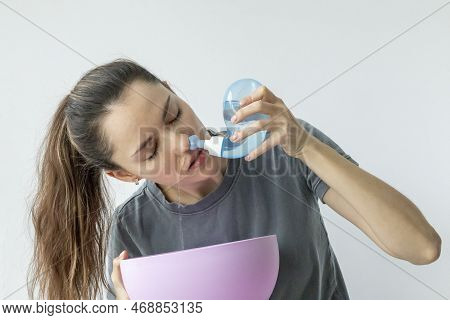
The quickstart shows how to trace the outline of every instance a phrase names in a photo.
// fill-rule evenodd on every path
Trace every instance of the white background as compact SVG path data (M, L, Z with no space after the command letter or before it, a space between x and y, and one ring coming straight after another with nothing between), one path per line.
M0 194L2 206L0 210L0 298L26 299L25 276L32 250L32 229L28 219L27 203L35 178L35 157L48 123L58 103L88 69L120 57L132 58L169 83L192 107L206 126L222 127L221 105L224 89L234 80L246 77L255 78L267 86L290 107L443 5L446 1L277 1L131 1L126 3L117 1L0 1L0 91L1 95L0 132L1 164ZM332 138L366 170L392 185L415 203L442 237L441 259L430 265L418 266L388 256L355 227L326 206L321 206L329 236L344 275L351 299L440 299L450 296L449 252L446 244L450 239L450 165L450 135L447 128L450 118L450 4L384 47L292 109L294 115L311 123ZM130 195L137 186L110 180L117 205Z

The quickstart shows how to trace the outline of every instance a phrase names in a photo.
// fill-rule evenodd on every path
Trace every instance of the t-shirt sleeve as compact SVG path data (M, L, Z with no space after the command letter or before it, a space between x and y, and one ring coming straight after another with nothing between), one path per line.
M308 186L315 196L323 203L325 203L323 200L323 196L330 187L318 176L303 162L299 158L298 162L299 162L301 171L305 177ZM354 160L351 156L344 152L342 148L324 133L303 119L296 118L299 123L303 126L307 132L315 137L322 142L326 144L338 152L342 156L356 165L359 166L359 163Z
M111 275L113 267L113 259L119 255L124 249L128 251L129 258L136 256L140 256L140 253L134 242L129 234L126 229L126 225L124 225L122 216L118 214L120 206L115 211L113 215L112 220L110 231L110 235L107 248L106 263L106 269L107 273L106 276L111 289L114 289L114 286L112 282ZM115 300L116 298L115 293L106 288L104 296L108 300Z

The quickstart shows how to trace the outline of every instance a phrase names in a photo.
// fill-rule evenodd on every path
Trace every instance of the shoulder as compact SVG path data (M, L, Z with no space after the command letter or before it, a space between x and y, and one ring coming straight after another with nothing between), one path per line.
M115 257L124 249L128 249L130 257L138 256L140 252L135 243L135 234L136 230L135 226L138 221L140 221L139 215L148 201L148 196L145 192L146 185L146 181L128 197L114 209L110 223L110 227L109 232L110 236L109 245Z
M147 197L146 193L144 192L147 185L147 180L142 185L121 203L116 207L114 211L113 218L121 222L126 215L131 212L138 210L138 208L141 208L143 203Z

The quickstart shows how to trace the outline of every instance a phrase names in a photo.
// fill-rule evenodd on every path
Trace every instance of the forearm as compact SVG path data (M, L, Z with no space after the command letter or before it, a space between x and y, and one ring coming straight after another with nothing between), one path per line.
M424 256L431 256L436 254L436 248L440 246L440 237L426 220L420 211L412 202L399 192L381 180L360 168L341 156L333 149L311 135L298 157L302 161L326 183L344 198L364 219L376 235L390 251L394 252L397 257L414 262L420 260Z

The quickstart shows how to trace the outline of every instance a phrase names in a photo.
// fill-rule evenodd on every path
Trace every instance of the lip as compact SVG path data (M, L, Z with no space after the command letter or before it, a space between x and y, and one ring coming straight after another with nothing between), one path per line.
M191 158L189 165L187 169L188 170L190 169L192 165L197 159L201 151L201 149L197 149Z
M201 149L188 169L188 172L194 171L201 166L202 166L203 162L204 164L206 160L206 155L205 150Z

